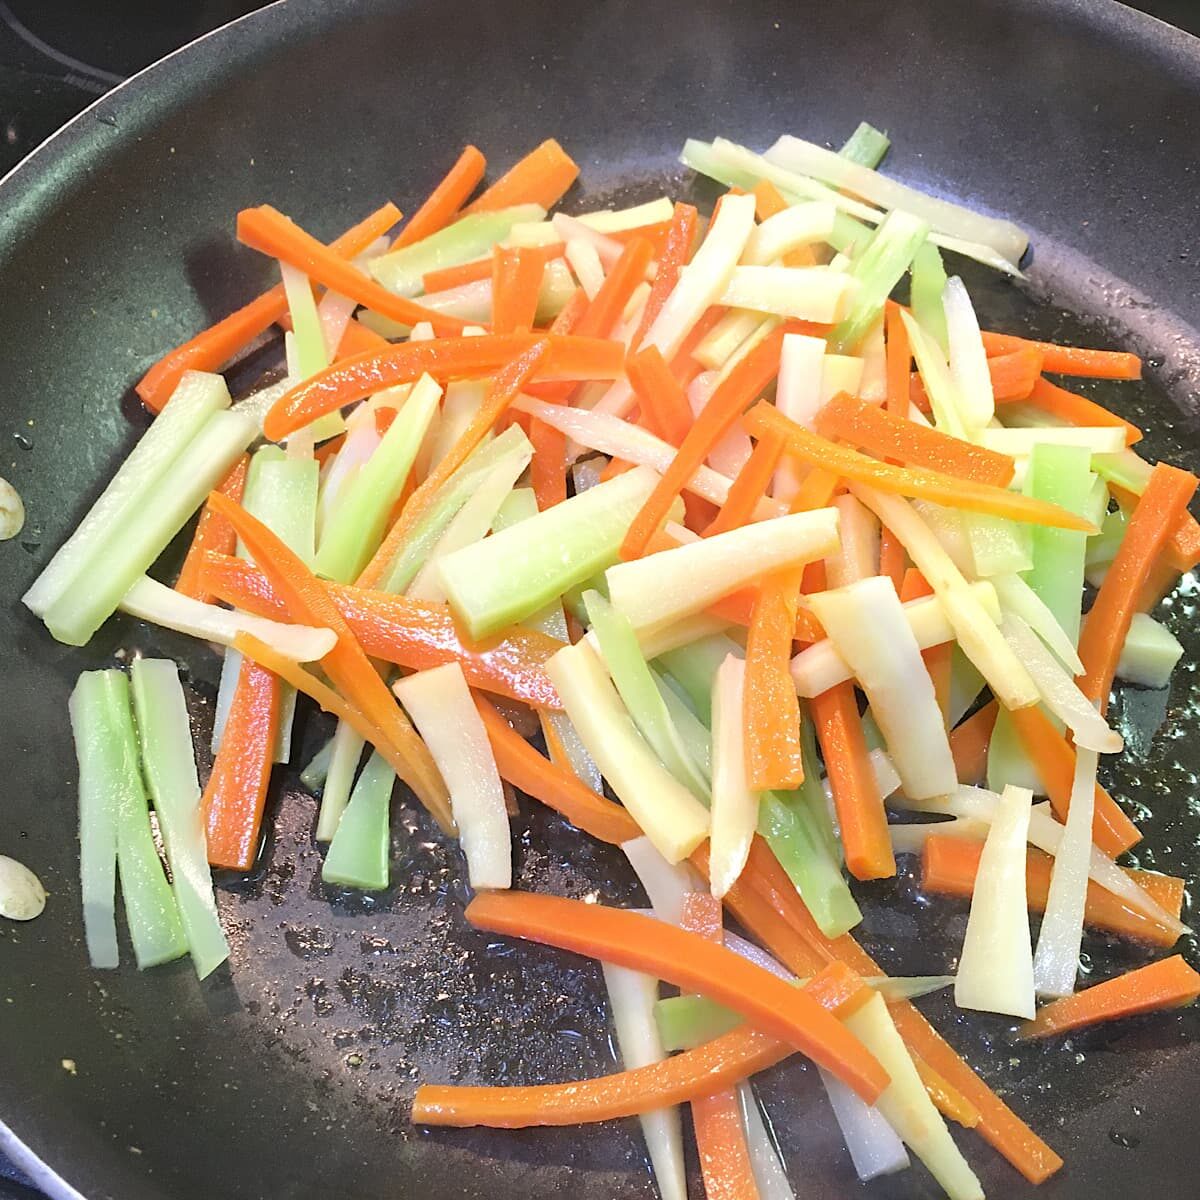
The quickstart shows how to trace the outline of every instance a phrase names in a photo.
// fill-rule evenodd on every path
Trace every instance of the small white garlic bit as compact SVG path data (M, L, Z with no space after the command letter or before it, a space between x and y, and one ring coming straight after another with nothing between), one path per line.
M32 920L41 914L45 907L47 893L37 876L19 861L0 854L0 917L21 921Z

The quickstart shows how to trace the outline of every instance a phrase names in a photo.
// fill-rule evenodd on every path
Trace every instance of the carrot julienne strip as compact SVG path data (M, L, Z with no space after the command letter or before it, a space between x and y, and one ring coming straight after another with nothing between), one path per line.
M738 528L750 522L758 503L766 495L783 450L783 439L775 434L768 434L759 440L731 485L725 502L714 519L704 532L706 537Z
M575 181L579 173L578 165L570 158L556 140L549 138L519 161L463 210L464 215L480 212L490 212L523 204L533 203L549 210L558 202Z
M493 251L492 266L492 329L497 335L531 329L534 322L545 265L540 256L520 248L497 248Z
M1118 379L1137 379L1141 377L1141 360L1135 355L1124 352L1097 350L1062 346L1057 344L1033 341L1015 336L983 331L982 336L986 353L992 357L1024 349L1034 349L1042 355L1044 370L1053 373L1095 378Z
M631 348L637 349L677 283L683 268L688 262L698 223L698 213L694 206L677 203L674 207L670 230L664 247L658 258L658 269L640 322L630 342Z
M451 169L401 230L390 248L396 250L425 238L444 228L467 201L483 177L486 167L486 157L473 145L467 145Z
M949 741L959 783L978 784L985 780L988 749L999 710L999 702L991 701L958 725L950 732Z
M190 545L174 589L197 600L209 602L211 598L202 588L199 578L206 551L232 555L236 545L236 534L227 520L215 512L206 504L201 513ZM242 455L216 489L236 503L241 503L249 460L249 455Z
M423 291L427 294L434 293L491 278L493 267L492 256L482 258L444 268L435 269L424 274L422 278ZM560 242L543 246L523 247L529 254L541 260L544 266L553 260L562 256L565 246Z
M633 292L644 279L651 260L652 246L648 239L636 237L628 242L581 319L575 332L580 336L611 337Z
M651 345L639 351L628 359L626 368L629 381L640 406L643 423L659 437L677 447L681 445L693 423L693 416L684 390L672 373L657 347Z
M1057 386L1048 380L1039 377L1029 394L1023 398L1023 402L1074 425L1093 427L1113 427L1125 429L1126 445L1131 446L1141 440L1143 435L1139 428L1106 408L1082 396ZM997 403L1005 403L1004 399L997 397Z

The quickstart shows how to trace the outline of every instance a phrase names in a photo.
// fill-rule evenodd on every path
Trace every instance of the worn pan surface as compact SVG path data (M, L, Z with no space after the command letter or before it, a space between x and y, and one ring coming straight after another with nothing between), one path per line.
M1200 307L1200 43L1111 2L867 0L807 5L740 0L468 5L347 0L277 5L226 28L151 69L84 114L0 186L0 469L26 496L29 528L0 550L3 806L0 847L38 869L53 894L44 917L27 927L0 922L0 1145L19 1155L50 1195L133 1200L553 1196L617 1199L652 1195L635 1123L567 1131L419 1133L406 1123L407 1104L417 1079L539 1081L605 1071L613 1061L596 969L565 954L507 944L464 928L461 858L409 804L396 804L392 890L374 899L334 893L320 885L311 797L280 785L260 868L219 892L234 951L231 968L201 988L186 963L144 974L87 970L75 891L74 768L64 704L77 671L110 663L120 648L181 656L190 668L198 730L210 722L216 661L193 645L114 619L84 652L57 647L16 600L146 423L128 388L159 352L257 291L270 272L231 238L235 210L267 200L328 236L388 196L409 209L468 139L502 165L543 137L557 135L585 166L578 203L671 190L712 198L674 164L683 136L721 134L761 145L785 130L836 143L863 117L894 133L893 173L1017 219L1033 230L1035 250L1028 288L967 275L992 326L1114 342L1148 355L1148 382L1102 393L1148 423L1147 450L1200 467L1195 441ZM1198 1023L1193 1014L1167 1016L1039 1049L1011 1047L1004 1022L958 1018L938 999L928 1009L989 1079L1067 1156L1068 1166L1042 1196L1193 1196L1200 1176ZM1190 648L1171 695L1130 692L1119 704L1132 746L1110 783L1149 831L1142 864L1197 878L1196 742L1194 585L1162 611ZM860 1191L809 1069L792 1063L761 1083L799 1194L831 1197ZM529 805L516 825L519 884L636 904L639 890L616 857ZM962 933L962 905L922 902L908 878L896 903L891 887L868 890L867 939L893 972L945 970ZM972 1134L962 1139L993 1196L1020 1197L1032 1191ZM896 1200L937 1194L920 1168L865 1189ZM1097 971L1139 962L1137 950L1091 945ZM310 716L302 735L314 747L325 727Z

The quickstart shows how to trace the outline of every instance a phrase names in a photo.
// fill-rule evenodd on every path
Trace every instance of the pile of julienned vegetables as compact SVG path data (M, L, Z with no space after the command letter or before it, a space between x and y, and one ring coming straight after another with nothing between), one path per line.
M727 187L710 217L664 198L629 209L548 215L579 173L559 144L548 140L476 196L486 162L472 146L408 221L389 203L326 246L268 205L237 214L238 239L280 264L281 283L158 361L137 386L154 422L24 599L59 641L81 646L116 609L225 647L208 780L201 790L178 669L164 659L82 674L69 704L80 768L81 880L89 957L98 968L117 965L116 878L140 967L191 954L201 977L227 958L209 867L246 870L256 857L272 767L289 761L298 693L336 717L336 732L301 777L319 795L325 882L373 891L389 886L389 807L397 776L462 848L474 897L464 916L475 927L574 951L602 961L624 1070L601 1078L519 1087L421 1086L415 1122L510 1127L640 1117L662 1196L685 1196L680 1107L689 1104L710 1197L792 1196L747 1079L797 1051L815 1062L860 1178L901 1169L915 1153L953 1200L983 1195L945 1121L974 1129L1031 1182L1047 1179L1062 1161L931 1027L911 1000L951 983L958 1006L1019 1019L1026 1039L1195 1000L1200 978L1178 955L1075 991L1084 927L1169 950L1181 934L1182 880L1117 866L1140 832L1097 780L1098 757L1124 748L1104 716L1114 678L1163 687L1182 649L1147 612L1200 558L1191 473L1137 456L1138 428L1059 381L1137 378L1138 358L981 331L962 280L945 274L944 250L1016 276L1027 238L1012 224L927 196L876 172L889 141L864 124L838 153L786 136L763 155L725 141L687 143L682 161ZM849 881L893 877L898 853L919 853L926 891L971 899L956 975L888 980L852 937L861 912ZM554 809L586 835L621 847L645 886L651 913L512 891L509 814L514 789ZM220 371L282 328L287 375L233 404ZM198 509L193 542L173 588L145 574Z

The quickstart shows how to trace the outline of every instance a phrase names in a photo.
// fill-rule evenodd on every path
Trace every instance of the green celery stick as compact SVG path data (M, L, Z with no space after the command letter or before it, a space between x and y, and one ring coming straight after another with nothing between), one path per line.
M1001 574L1018 574L1030 569L1032 562L1030 526L990 514L978 513L964 513L963 518L977 577L986 578Z
M890 292L910 265L929 232L928 223L897 209L888 214L853 264L850 273L860 284L848 315L832 330L829 340L830 351L837 353L848 353L856 349L881 314Z
M389 885L390 815L390 800L396 776L386 761L375 751L364 766L327 852L322 871L322 880L326 883L339 884L368 891L382 891Z
M1140 496L1147 486L1152 469L1150 465L1131 449L1127 448L1115 454L1096 454L1092 456L1091 468L1108 482Z
M842 157L871 169L876 169L886 154L890 146L890 140L887 135L866 122L860 122L850 137L837 153Z
M441 577L452 610L463 621L472 637L479 638L534 614L567 589L618 561L620 545L631 523L657 483L658 474L640 466L553 507L528 520L445 557L440 564Z
M1104 516L1099 533L1088 538L1085 556L1085 567L1089 570L1100 567L1107 567L1113 560L1124 538L1128 523L1128 515L1124 509L1119 506Z
M709 784L691 757L672 719L652 673L642 656L635 632L630 622L598 593L585 592L584 599L592 629L596 636L601 654L620 695L635 723L664 766L701 801L707 803L709 799Z
M292 323L292 343L294 347L296 363L296 382L309 378L325 368L329 361L322 325L310 282L301 270L281 262L281 274Z
M943 293L947 278L940 252L934 243L926 241L913 257L911 271L911 310L915 319L928 334L933 337L945 355L949 355L949 343L943 299Z
M423 290L423 275L431 271L466 262L487 254L496 243L504 239L515 224L542 220L546 215L545 210L536 204L526 204L493 212L468 215L429 237L374 259L369 264L369 269L379 283L401 296L416 296Z
M725 634L717 633L699 639L687 645L661 654L656 661L680 687L695 713L705 725L711 724L711 696L712 682L717 669L729 653L744 654L742 648Z
M361 572L377 548L384 534L391 509L400 497L413 462L438 406L442 390L430 379L422 379L413 389L377 448L341 492L325 524L315 563L316 572L339 582L349 582Z
M693 711L687 702L675 689L667 676L651 667L657 688L664 701L671 719L689 758L699 770L706 783L711 781L712 765L712 740L710 731Z
M327 773L324 781L315 837L319 841L329 842L333 839L346 809L365 741L347 722L339 721L335 730Z
M1046 795L1046 790L1039 773L1026 754L1009 713L1001 707L989 742L987 761L987 784L990 789L1001 792L1008 785L1027 788L1037 795Z
M163 409L131 451L97 501L22 598L28 608L43 617L52 604L58 602L104 560L106 541L129 525L141 509L151 488L172 471L172 467L214 413L229 407L231 398L221 376L188 371Z
M130 674L145 778L155 806L174 882L174 895L198 978L205 978L229 957L229 949L217 914L201 816L201 799L186 701L174 661L142 658L133 661Z
M733 168L722 162L713 154L711 144L695 139L686 139L679 161L694 171L728 187L738 187L751 192L759 181L758 176L750 172Z
M253 421L240 413L226 410L214 412L166 471L142 489L136 507L123 513L97 540L94 550L61 596L47 607L43 619L57 640L72 645L84 645L116 609L125 593L149 568L259 432Z

